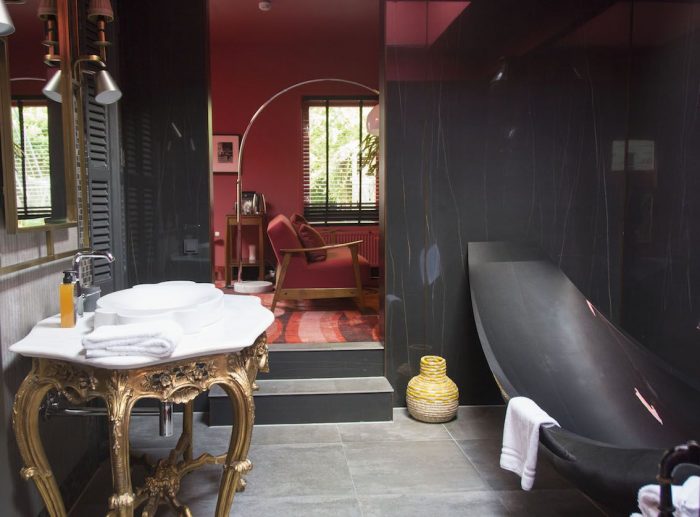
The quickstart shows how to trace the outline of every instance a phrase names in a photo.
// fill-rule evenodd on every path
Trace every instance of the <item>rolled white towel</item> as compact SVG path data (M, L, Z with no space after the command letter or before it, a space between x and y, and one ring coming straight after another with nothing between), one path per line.
M697 517L700 513L700 476L692 476L687 479L683 485L672 485L672 497L674 506L676 509L673 515L676 517ZM642 487L638 493L638 503L641 514L632 514L646 517L656 517L659 512L658 507L660 500L660 486L655 484L650 484Z
M539 432L540 426L550 427L559 426L558 422L551 417L532 400L525 397L514 397L509 400L504 424L502 448L500 460L501 468L511 471L521 476L521 486L523 490L530 490L534 484L539 442Z
M87 358L91 358L115 356L151 356L160 358L170 356L183 336L183 330L180 325L170 320L157 320L148 322L120 325L105 325L96 329L91 333L83 337L82 342Z

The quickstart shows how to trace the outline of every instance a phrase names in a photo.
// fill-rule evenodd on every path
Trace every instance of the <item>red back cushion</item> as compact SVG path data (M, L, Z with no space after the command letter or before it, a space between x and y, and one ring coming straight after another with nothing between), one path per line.
M307 226L309 223L302 215L295 213L290 217L290 221L292 225L297 233L299 232L299 228L302 224L306 224Z
M319 232L307 224L301 224L298 228L298 236L304 248L309 248L325 246L325 242ZM322 251L315 251L306 253L308 262L325 261L328 253L324 250Z
M267 233L278 261L281 263L283 258L282 254L278 251L281 249L295 249L303 247L300 242L297 233L292 226L289 220L286 216L279 214L268 223Z

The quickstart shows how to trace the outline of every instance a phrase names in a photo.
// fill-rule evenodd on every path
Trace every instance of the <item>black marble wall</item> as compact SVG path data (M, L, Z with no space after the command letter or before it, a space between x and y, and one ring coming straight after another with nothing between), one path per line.
M440 84L418 82L400 83L391 81L386 88L386 191L385 254L386 276L385 327L388 375L396 391L395 402L403 405L406 384L411 377L417 374L420 357L432 353L447 358L449 376L459 385L462 403L498 402L498 395L479 345L471 314L466 268L466 248L468 241L486 239L481 174L483 167L483 144L474 138L485 115L484 105L477 101L481 96L468 85L460 83Z
M674 28L662 45L647 48L643 39L634 43L631 76L629 138L655 141L656 166L653 171L628 172L623 278L622 326L653 351L696 380L700 377L700 145L700 5L695 2L689 5L676 6L675 17L667 15L658 19ZM642 31L641 20L644 11L640 9L636 32Z
M462 403L487 403L499 399L473 327L466 263L468 241L516 240L537 242L596 306L670 364L696 377L700 365L698 282L700 267L697 230L700 176L694 173L700 160L697 138L700 43L696 29L700 8L697 3L675 4L664 2L563 2L556 6L534 1L474 0L435 41L416 45L392 44L391 34L403 15L400 9L387 10L386 86L386 338L389 376L397 391L397 403L403 403L406 382L417 373L420 356L430 353L446 357L449 375L459 384ZM654 171L636 171L639 148L633 140L652 140L655 148ZM424 1L425 27L440 14Z
M126 237L128 253L128 276L130 284L182 279L207 282L211 280L210 251L210 194L209 151L210 117L208 77L207 2L172 2L165 0L150 0L146 2L120 2L120 83L124 98L120 101L124 166Z

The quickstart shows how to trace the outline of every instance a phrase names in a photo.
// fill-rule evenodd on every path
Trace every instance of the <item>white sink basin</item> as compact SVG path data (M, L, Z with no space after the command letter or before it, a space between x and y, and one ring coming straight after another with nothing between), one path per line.
M202 328L218 321L222 315L224 300L223 292L210 284L181 281L172 281L156 284L142 284L106 295L98 300L94 320L95 329L103 325L116 325L164 319L170 319L180 324L186 334L199 332Z

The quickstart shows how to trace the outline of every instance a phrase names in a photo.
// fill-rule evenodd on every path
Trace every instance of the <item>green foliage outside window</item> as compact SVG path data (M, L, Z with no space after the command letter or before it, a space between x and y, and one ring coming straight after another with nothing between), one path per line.
M23 105L19 103L11 108L12 120L15 172L18 207L21 216L22 210L39 209L50 210L51 202L48 113L47 105ZM26 184L26 193L24 188Z
M326 153L326 108L322 106L311 106L309 110L309 158L310 202L326 204L326 163L328 158L328 205L343 205L360 202L375 203L376 155L372 156L372 146L366 144L371 142L365 133L360 141L360 125L369 109L365 106L360 115L360 106L331 106L328 110L328 157ZM362 182L359 178L360 157L362 157Z

